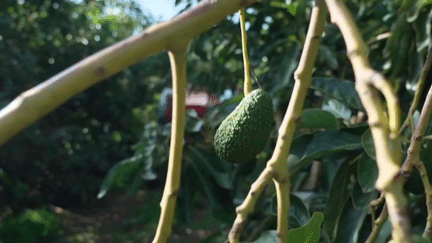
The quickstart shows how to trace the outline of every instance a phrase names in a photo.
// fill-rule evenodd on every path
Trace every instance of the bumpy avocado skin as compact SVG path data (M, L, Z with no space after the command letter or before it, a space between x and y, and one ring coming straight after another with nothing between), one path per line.
M221 124L217 130L214 139L214 144L216 152L220 157L231 163L243 163L251 160L263 149L267 142L274 123L274 118L272 100L268 93L261 89L257 89L249 93L240 103L236 108Z

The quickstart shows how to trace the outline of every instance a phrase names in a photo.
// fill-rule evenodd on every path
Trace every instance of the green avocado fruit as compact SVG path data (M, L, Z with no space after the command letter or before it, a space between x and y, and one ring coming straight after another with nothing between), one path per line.
M216 152L220 157L231 163L243 163L251 160L265 147L273 127L274 119L272 100L269 94L263 90L257 89L247 94L236 108L221 124L217 130L214 139L214 144Z

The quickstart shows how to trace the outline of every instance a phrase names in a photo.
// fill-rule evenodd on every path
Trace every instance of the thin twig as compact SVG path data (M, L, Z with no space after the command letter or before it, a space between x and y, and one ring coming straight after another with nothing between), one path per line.
M420 160L420 152L423 139L426 129L427 129L432 112L432 85L429 90L422 108L417 126L413 130L407 156L401 168L397 179L403 183L406 182L414 167L417 167L420 172L426 195L426 204L428 213L427 218L427 223L423 235L425 237L430 238L432 233L432 195L430 183L428 179L427 171L425 170L424 165ZM420 79L424 79L430 69L432 61L432 44L429 45L427 57L418 82L422 82ZM408 115L407 119L412 119L412 115Z
M246 241L247 242L252 242L253 240L253 239L257 238L259 234L261 234L264 229L264 228L268 226L269 222L274 220L275 216L272 214L273 215L269 215L263 220L262 220L258 226L254 228L253 232L250 234Z
M267 188L271 181L275 172L268 167L267 166L254 183L253 183L249 192L247 196L241 205L236 208L237 216L229 233L228 237L229 243L238 243L240 238L241 233L246 223L247 217L252 212L257 201L262 192Z
M408 150L407 156L402 166L400 174L406 179L408 178L412 171L414 166L419 160L421 145L425 132L428 126L432 110L432 87L430 87L424 103L420 114L418 123L413 132ZM432 54L432 43L428 49L428 56L422 72L425 77L431 66Z
M373 223L374 223L376 219L375 212L376 208L383 203L385 199L384 194L381 193L379 198L378 198L374 200L369 203L369 209L371 210L372 222Z
M374 243L376 240L383 225L387 219L388 217L388 213L386 205L384 205L379 217L373 222L373 226L372 230L365 243Z
M426 204L428 213L427 217L426 224L423 234L423 237L430 239L431 239L432 231L432 187L430 183L425 165L420 160L420 162L416 164L416 166L419 171L421 177L425 192L426 200Z
M419 103L421 94L423 90L424 83L428 72L432 64L432 43L428 48L426 56L426 60L423 66L417 82L417 87L415 92L413 101L410 107L409 111L405 120L400 129L400 135L408 125L409 124L411 120L415 110L416 110Z
M430 197L431 196L429 180L428 179L427 171L423 170L424 166L420 159L420 155L421 147L424 135L429 123L430 118L432 113L432 85L429 90L422 108L420 115L419 120L411 138L407 156L401 168L399 180L405 183L409 176L412 172L414 166L418 168L422 176L422 181L424 185L426 196L426 204L428 212L427 220L427 224L425 228L424 235L430 238L432 229L432 203ZM432 43L429 49L431 49Z

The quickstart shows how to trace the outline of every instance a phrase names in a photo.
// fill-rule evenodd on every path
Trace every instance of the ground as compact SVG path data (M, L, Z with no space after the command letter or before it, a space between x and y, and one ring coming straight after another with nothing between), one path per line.
M157 220L159 216L159 201L161 197L160 192L149 192L139 191L135 196L125 193L109 193L104 199L96 201L84 207L79 207L66 210L56 207L51 207L51 210L56 213L61 220L64 230L64 235L57 243L121 243L151 242L157 225ZM199 229L179 226L174 227L170 242L174 243L199 242L205 238L219 230L215 227L204 227L207 229ZM194 213L193 225L201 221L205 221L209 214L204 208Z

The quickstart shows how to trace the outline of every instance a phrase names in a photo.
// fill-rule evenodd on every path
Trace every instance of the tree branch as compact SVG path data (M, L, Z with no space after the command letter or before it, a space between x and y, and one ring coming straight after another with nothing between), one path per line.
M152 243L163 243L167 241L171 233L172 224L177 196L179 190L182 158L183 143L185 120L185 107L186 77L186 48L183 50L175 53L170 51L169 55L172 73L173 99L171 134L170 148L167 175L162 199L160 204L161 208L161 213L155 237Z
M398 139L399 125L399 108L396 96L393 92L390 85L381 74L372 69L367 58L368 48L364 42L359 30L350 13L342 1L334 0L326 0L332 22L339 27L347 47L347 55L351 62L353 67L356 80L356 89L367 112L369 118L369 122L375 147L377 164L379 169L379 175L376 183L376 187L383 192L385 197L388 211L393 229L392 234L394 242L399 243L406 242L410 242L410 221L408 217L407 201L403 193L403 183L399 180L394 180L398 174L401 154L400 144ZM387 101L388 113L388 119L385 111L382 107L382 103L378 91L382 93Z
M312 75L312 71L318 50L319 43L324 27L325 19L327 15L327 11L323 1L318 0L316 6L313 8L309 27L298 68L294 73L295 83L288 108L279 130L278 138L272 158L268 161L267 166L253 185L246 199L237 209L237 216L229 235L229 243L235 243L239 242L240 235L245 224L248 214L252 212L257 199L263 190L256 190L267 185L272 177L276 187L277 193L278 212L277 227L278 243L287 242L288 224L288 215L290 203L289 198L289 173L287 169L286 163L296 126L299 121L307 91L311 81Z
M379 217L375 220L373 222L373 226L372 230L365 243L374 243L376 240L383 225L387 219L388 217L388 213L386 205L384 205Z
M151 55L164 50L179 51L192 39L229 15L255 2L257 0L208 0L201 2L194 7L170 20L156 24L146 29L143 33L130 37L87 58L31 89L23 93L0 111L0 146L28 126L44 116L76 94L105 79L119 72L125 68Z
M426 197L426 204L428 212L427 223L423 235L424 237L431 238L432 230L432 190L424 164L420 160L420 153L424 135L429 124L429 122L432 112L432 85L429 90L422 108L420 115L419 120L414 130L411 138L407 156L401 168L400 173L399 181L405 183L412 171L415 165L419 171L421 176L425 191ZM428 49L427 59L422 70L422 74L421 77L426 75L431 65L432 55L432 43Z

